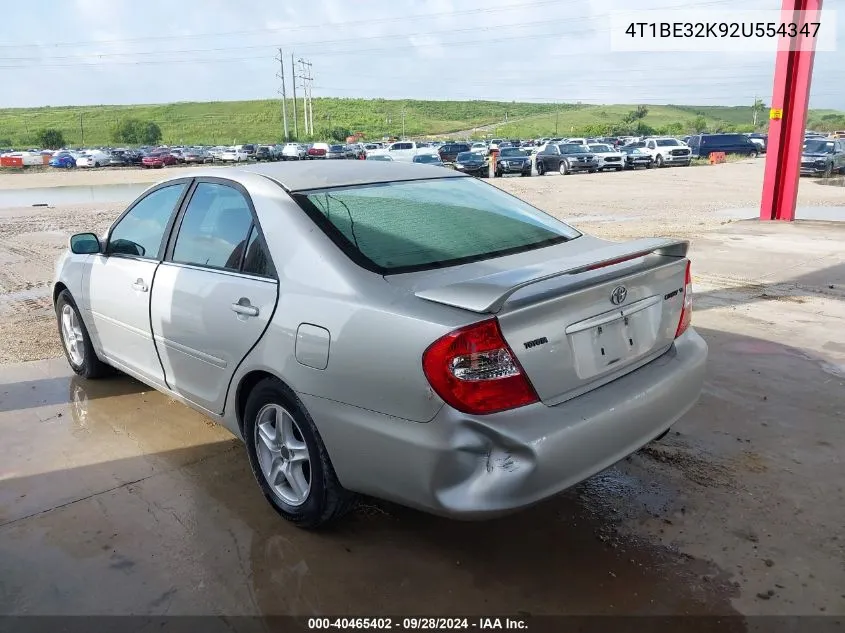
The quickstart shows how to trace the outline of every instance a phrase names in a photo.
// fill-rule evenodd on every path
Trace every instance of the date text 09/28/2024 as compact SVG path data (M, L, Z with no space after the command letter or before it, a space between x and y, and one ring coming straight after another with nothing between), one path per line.
M354 617L324 618L309 618L307 624L309 630L326 630L343 631L366 630L402 630L406 631L417 630L436 632L454 630L526 630L528 627L525 619L505 617L477 617L473 618L459 617L405 617L401 618L381 617L368 618Z

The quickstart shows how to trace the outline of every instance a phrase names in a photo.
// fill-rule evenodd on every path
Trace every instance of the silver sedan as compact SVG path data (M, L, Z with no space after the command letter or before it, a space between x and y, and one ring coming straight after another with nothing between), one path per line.
M72 370L92 380L115 368L210 416L244 441L254 475L265 497L282 516L303 527L315 527L341 516L362 493L451 517L480 518L515 510L545 499L606 468L660 436L695 403L702 386L708 347L689 325L692 307L687 242L667 239L615 243L588 236L487 183L437 166L375 161L307 161L215 170L169 179L147 190L117 219L105 235L76 234L58 263L53 296L62 341Z

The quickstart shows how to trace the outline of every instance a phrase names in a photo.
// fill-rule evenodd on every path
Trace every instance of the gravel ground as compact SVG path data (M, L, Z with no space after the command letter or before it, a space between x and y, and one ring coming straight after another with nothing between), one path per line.
M764 161L749 160L715 166L562 176L555 174L530 178L508 177L494 181L496 185L571 223L583 231L611 239L626 239L654 235L695 238L731 221L717 211L759 206ZM0 349L0 363L43 359L61 354L52 313L50 291L54 263L71 233L85 230L104 231L123 208L121 204L106 204L93 207L89 205L66 205L47 208L22 208L0 209L0 339L6 343ZM117 169L97 171L59 171L23 174L0 173L0 190L40 187L154 182L172 175L174 170ZM806 206L845 206L845 189L819 185L816 179L802 179L798 204Z

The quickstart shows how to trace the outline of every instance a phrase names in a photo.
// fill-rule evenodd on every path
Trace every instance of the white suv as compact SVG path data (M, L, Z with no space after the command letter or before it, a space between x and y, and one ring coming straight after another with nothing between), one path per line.
M305 158L307 154L307 151L304 145L292 142L287 142L281 150L281 156L282 160L301 160Z
M677 139L669 137L663 137L661 138L649 138L645 140L643 149L653 157L654 161L654 166L659 168L665 165L677 165L690 166L692 155L691 150L687 145Z

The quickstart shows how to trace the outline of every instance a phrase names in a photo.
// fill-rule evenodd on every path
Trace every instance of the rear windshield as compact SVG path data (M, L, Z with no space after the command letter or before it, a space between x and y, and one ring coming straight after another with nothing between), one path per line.
M338 188L294 194L295 199L311 218L359 265L382 274L393 274L445 267L544 247L579 237L579 233L567 225L500 190L476 179L457 177Z

